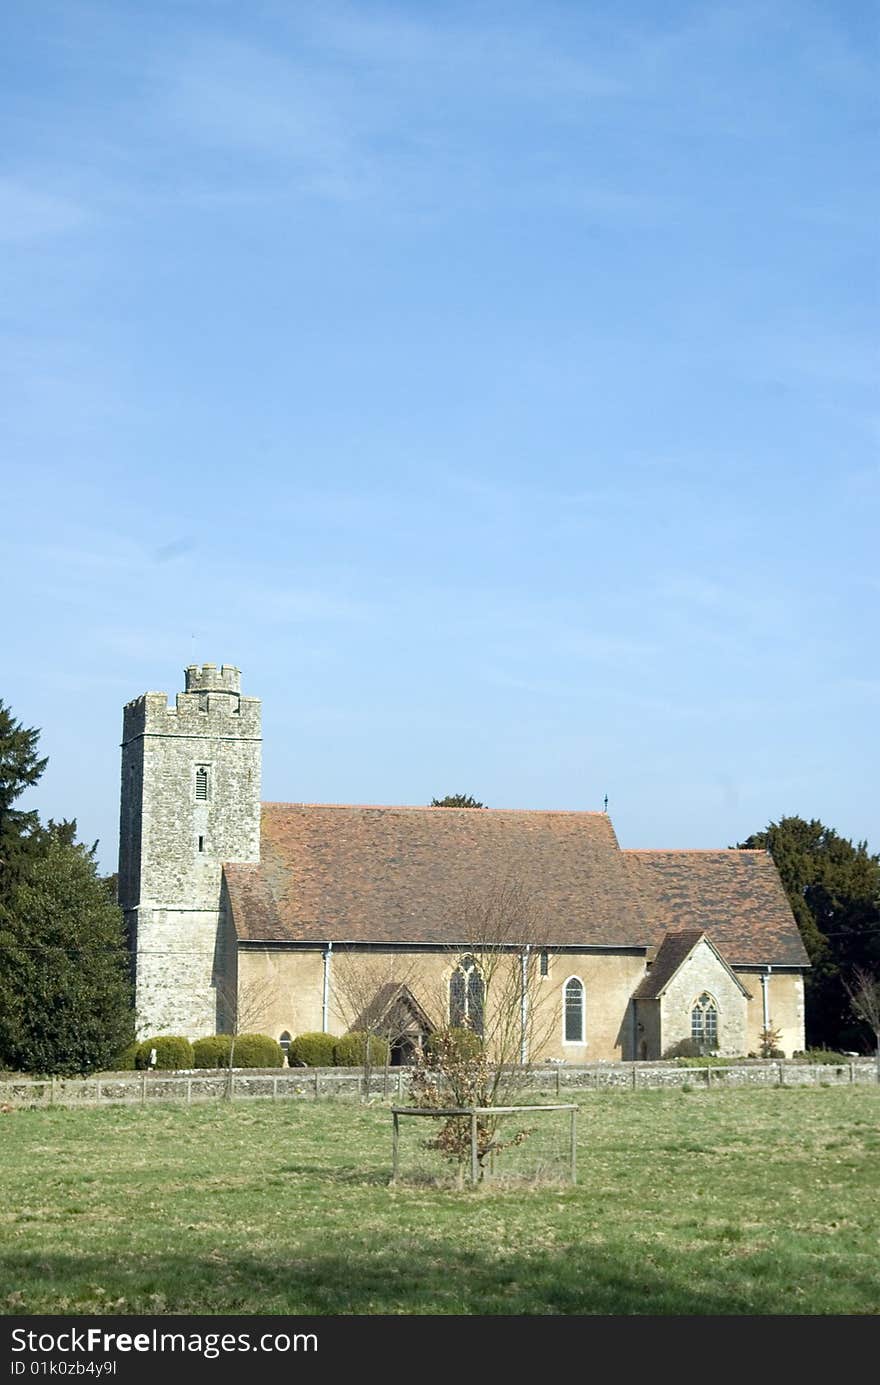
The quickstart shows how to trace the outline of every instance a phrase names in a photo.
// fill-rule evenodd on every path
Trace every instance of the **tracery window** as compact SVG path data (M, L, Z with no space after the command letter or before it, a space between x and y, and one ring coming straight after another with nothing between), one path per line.
M709 1050L717 1048L718 1036L718 1016L717 1005L714 999L708 992L703 992L693 1004L691 1015L691 1039L702 1048Z
M482 1038L484 1031L485 984L474 957L469 954L461 958L450 979L449 996L450 1025L455 1028L470 1028Z

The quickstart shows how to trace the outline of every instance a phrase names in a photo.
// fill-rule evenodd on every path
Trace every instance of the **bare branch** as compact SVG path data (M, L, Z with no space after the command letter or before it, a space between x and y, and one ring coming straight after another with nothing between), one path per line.
M270 981L257 977L244 980L237 984L232 980L219 981L217 987L218 999L226 1015L227 1032L230 1039L227 1066L229 1077L228 1094L231 1098L231 1084L236 1041L239 1036L246 1033L259 1032L272 1006L275 996L275 989Z
M414 1057L426 1034L433 1030L434 1023L416 999L415 993L419 988L419 967L417 958L411 954L392 952L373 953L340 950L335 953L331 984L334 1006L349 1032L366 1035L363 1043L364 1095L368 1095L373 1058L371 1047L374 1038L384 1046L386 1075L392 1049L399 1044Z
M419 1060L411 1087L415 1104L431 1108L444 1105L488 1107L508 1105L513 1094L529 1085L531 1060L540 1056L557 1019L554 994L541 988L541 952L548 948L548 930L543 909L518 880L507 878L488 881L482 889L469 892L460 902L462 945L447 950L447 963L435 1007L449 1023L432 1037L428 1050ZM459 1117L450 1117L430 1144L461 1167L470 1147L470 1124ZM476 1124L479 1163L501 1148L497 1118L483 1113ZM517 1131L512 1140L517 1143L526 1138L527 1131Z
M844 981L852 1010L858 1018L868 1025L874 1034L879 1062L880 1060L880 975L866 968L855 967L849 980Z

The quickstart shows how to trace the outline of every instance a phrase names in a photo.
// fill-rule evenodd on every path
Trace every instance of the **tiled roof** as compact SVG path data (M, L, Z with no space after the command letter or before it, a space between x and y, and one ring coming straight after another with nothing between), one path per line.
M696 946L705 938L721 965L732 975L735 982L749 998L750 993L739 977L735 976L726 960L705 933L699 929L688 929L666 934L647 975L633 994L635 1000L651 1000L658 999L667 985Z
M512 883L542 908L546 945L657 948L667 933L690 929L706 932L731 965L807 965L807 958L775 867L767 853L742 851L680 852L620 851L610 819L602 813L264 803L260 865L228 864L224 869L238 939L255 942L416 943L442 946L477 940L467 922L472 902L497 887Z
M704 935L701 929L685 929L665 936L647 975L633 994L633 999L656 999L689 954Z
M349 1029L354 1032L393 1035L395 1029L402 1035L411 1024L425 1032L432 1032L436 1027L405 983L389 982L380 986L374 997L352 1022Z
M247 940L426 943L443 945L468 941L471 904L493 887L513 884L543 908L549 943L589 943L608 946L639 945L647 932L637 875L618 846L610 820L603 813L263 804L260 866L226 865L225 873L238 936Z
M651 902L652 941L659 944L663 933L695 928L706 933L730 965L810 965L775 864L769 854L761 850L665 851L624 850L621 854L636 861L645 877Z

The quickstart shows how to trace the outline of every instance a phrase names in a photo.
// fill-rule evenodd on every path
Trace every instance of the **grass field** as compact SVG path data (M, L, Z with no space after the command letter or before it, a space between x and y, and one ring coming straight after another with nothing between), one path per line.
M579 1121L579 1185L505 1191L451 1191L428 1186L388 1188L391 1114L383 1106L285 1101L150 1108L20 1111L0 1115L0 1166L5 1187L0 1218L0 1303L5 1313L490 1314L870 1314L880 1312L880 1088L595 1094L582 1097Z

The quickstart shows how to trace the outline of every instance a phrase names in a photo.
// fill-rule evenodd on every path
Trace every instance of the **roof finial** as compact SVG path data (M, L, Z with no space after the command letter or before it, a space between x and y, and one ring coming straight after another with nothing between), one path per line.
M604 797L604 812L607 814L609 798L608 798L607 792Z

